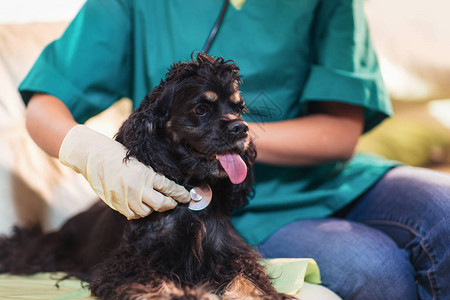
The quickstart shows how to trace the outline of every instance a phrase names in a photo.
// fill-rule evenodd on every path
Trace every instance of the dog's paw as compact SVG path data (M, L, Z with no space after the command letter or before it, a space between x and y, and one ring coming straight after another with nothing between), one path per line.
M117 291L117 299L124 300L219 300L219 298L214 294L210 292L204 287L192 288L179 287L171 282L165 282L157 287L152 287L140 284L130 284L119 287Z
M168 297L166 298L160 298L166 300L219 300L218 296L210 292L204 288L202 287L192 289L190 288L177 288L169 290Z

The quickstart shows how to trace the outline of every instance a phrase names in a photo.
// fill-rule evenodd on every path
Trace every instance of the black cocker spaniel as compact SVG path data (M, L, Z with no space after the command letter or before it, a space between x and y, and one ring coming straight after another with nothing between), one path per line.
M25 229L15 228L14 235L0 239L0 272L19 274L60 271L87 281L93 295L106 300L157 299L274 299L293 299L293 297L279 293L274 289L260 264L258 252L245 243L232 227L230 215L232 211L245 205L252 190L253 177L251 169L257 153L241 115L246 106L237 86L241 81L238 67L233 62L197 52L197 56L190 61L173 63L164 80L142 102L139 108L124 122L115 138L128 149L127 157L136 157L139 161L188 189L208 184L212 190L213 197L209 206L200 210L191 210L188 204L179 204L175 209L161 213L153 213L147 217L129 221L100 201L88 210L68 220L59 231L43 235L39 228Z

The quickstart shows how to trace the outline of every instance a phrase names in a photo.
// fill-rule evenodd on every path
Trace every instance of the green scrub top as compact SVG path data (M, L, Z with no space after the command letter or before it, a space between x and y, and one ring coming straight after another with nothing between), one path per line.
M245 117L246 121L264 123L290 119L308 114L308 101L338 101L365 107L365 131L369 130L391 113L391 106L381 79L378 63L370 41L363 9L364 0L247 0L240 11L230 5L209 54L235 60L241 69L244 81L241 90L250 112ZM158 84L174 61L189 59L193 52L202 49L222 7L223 1L199 0L88 0L60 39L47 46L19 88L26 103L34 92L48 93L62 100L80 123L106 109L121 97L131 97L135 109L149 91ZM294 167L257 164L255 168L255 194L248 206L234 213L233 223L240 234L251 244L259 244L280 227L298 219L327 217L348 204L363 193L397 163L357 154L351 161L331 163L312 167Z

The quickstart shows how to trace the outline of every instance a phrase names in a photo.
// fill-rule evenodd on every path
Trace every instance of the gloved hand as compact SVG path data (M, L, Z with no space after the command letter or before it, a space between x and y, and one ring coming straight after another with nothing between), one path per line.
M142 164L133 157L125 162L126 150L122 144L82 125L77 125L70 130L64 139L59 152L59 160L65 165L70 167L85 177L99 197L108 205L130 219L134 219L148 215L153 211L163 211L172 209L176 206L177 202L186 203L190 201L189 192L183 187L159 174L155 173L153 169Z

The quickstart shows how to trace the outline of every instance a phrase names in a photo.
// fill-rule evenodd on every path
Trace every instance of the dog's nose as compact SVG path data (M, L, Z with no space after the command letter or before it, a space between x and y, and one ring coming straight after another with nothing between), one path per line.
M248 132L249 129L247 123L243 121L238 121L240 122L234 122L229 125L229 129L231 134L235 136L239 136Z

